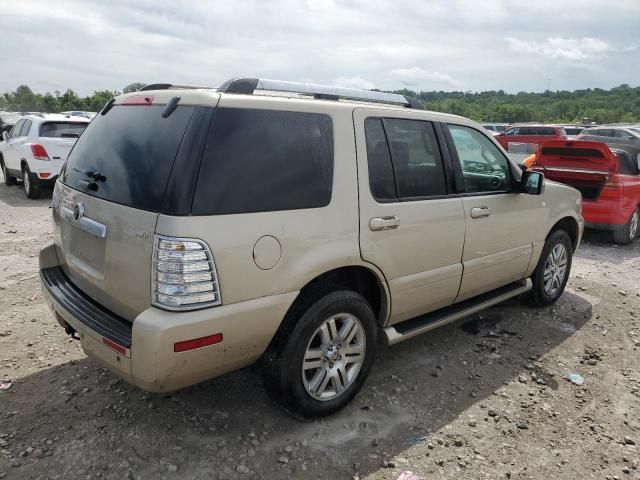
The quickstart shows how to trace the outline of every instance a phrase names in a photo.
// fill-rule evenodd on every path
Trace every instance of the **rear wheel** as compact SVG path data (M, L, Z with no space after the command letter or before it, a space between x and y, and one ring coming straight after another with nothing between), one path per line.
M613 239L615 243L624 245L632 243L636 237L638 233L638 229L640 221L640 211L636 208L632 214L627 224L621 229L613 232Z
M572 255L573 251L571 239L566 231L562 230L556 230L550 234L546 241L537 266L532 277L533 287L529 294L529 301L535 306L544 306L552 304L562 295L569 277L572 261Z
M266 389L278 404L294 416L303 419L311 419L326 416L344 407L354 398L364 383L374 360L377 346L377 330L374 313L369 304L360 294L349 290L326 291L321 290L302 299L287 316L281 330L265 355L264 364L264 380Z
M4 181L5 185L10 186L14 185L17 183L17 179L9 173L5 165L3 160L0 160L0 165L1 165L4 178Z
M23 184L26 196L31 199L36 199L40 197L40 187L37 179L35 175L30 172L28 165L24 165L22 170L23 176Z

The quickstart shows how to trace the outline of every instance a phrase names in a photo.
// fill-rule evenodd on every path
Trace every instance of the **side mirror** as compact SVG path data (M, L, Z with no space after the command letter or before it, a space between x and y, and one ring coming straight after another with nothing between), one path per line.
M534 195L541 195L544 190L544 175L541 173L528 170L523 172L520 184L521 189L521 193L524 193Z

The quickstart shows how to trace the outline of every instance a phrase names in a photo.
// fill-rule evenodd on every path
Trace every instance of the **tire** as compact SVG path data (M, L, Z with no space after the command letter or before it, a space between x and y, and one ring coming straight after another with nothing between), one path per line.
M30 172L28 165L24 165L22 172L23 174L23 184L25 193L28 199L36 199L40 197L41 190L36 176Z
M532 289L529 293L528 300L532 305L540 307L549 305L555 302L562 294L566 286L570 273L572 263L573 247L571 240L568 234L565 230L556 230L549 235L546 241L536 268L531 278L533 285Z
M632 243L636 237L638 233L638 227L640 223L640 212L638 208L636 208L630 217L626 225L621 229L613 232L613 239L616 244L627 245Z
M326 416L340 410L352 400L364 384L375 358L377 346L377 329L375 315L370 305L359 293L338 286L331 288L323 287L307 294L291 308L263 359L263 377L266 390L279 406L295 417L305 421Z
M2 171L5 185L10 186L16 185L17 181L16 177L12 176L7 170L3 160L0 160L0 164L2 167Z

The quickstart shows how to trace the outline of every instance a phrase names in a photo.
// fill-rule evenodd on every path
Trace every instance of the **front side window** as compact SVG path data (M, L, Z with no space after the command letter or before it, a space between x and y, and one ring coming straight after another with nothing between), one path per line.
M210 131L204 154L194 197L192 211L195 215L218 214L234 214L324 207L330 203L332 192L334 154L333 127L331 117L323 114L251 109L218 108Z
M449 124L448 126L463 174L465 193L496 192L510 191L511 186L511 177L508 160L493 143L485 135L470 127Z
M519 135L520 133L519 134L520 129L518 127L514 127L505 131L504 135L506 136L510 136Z

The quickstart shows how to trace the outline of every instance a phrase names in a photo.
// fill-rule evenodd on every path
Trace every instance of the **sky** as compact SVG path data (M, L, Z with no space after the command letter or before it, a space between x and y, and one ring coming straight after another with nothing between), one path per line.
M71 88L83 96L98 90L120 90L131 82L162 82L217 86L231 77L273 78L361 88L462 91L504 90L508 92L605 88L623 84L640 85L640 0L527 0L225 0L2 0L0 19L2 50L0 57L0 93L24 84L41 93Z

